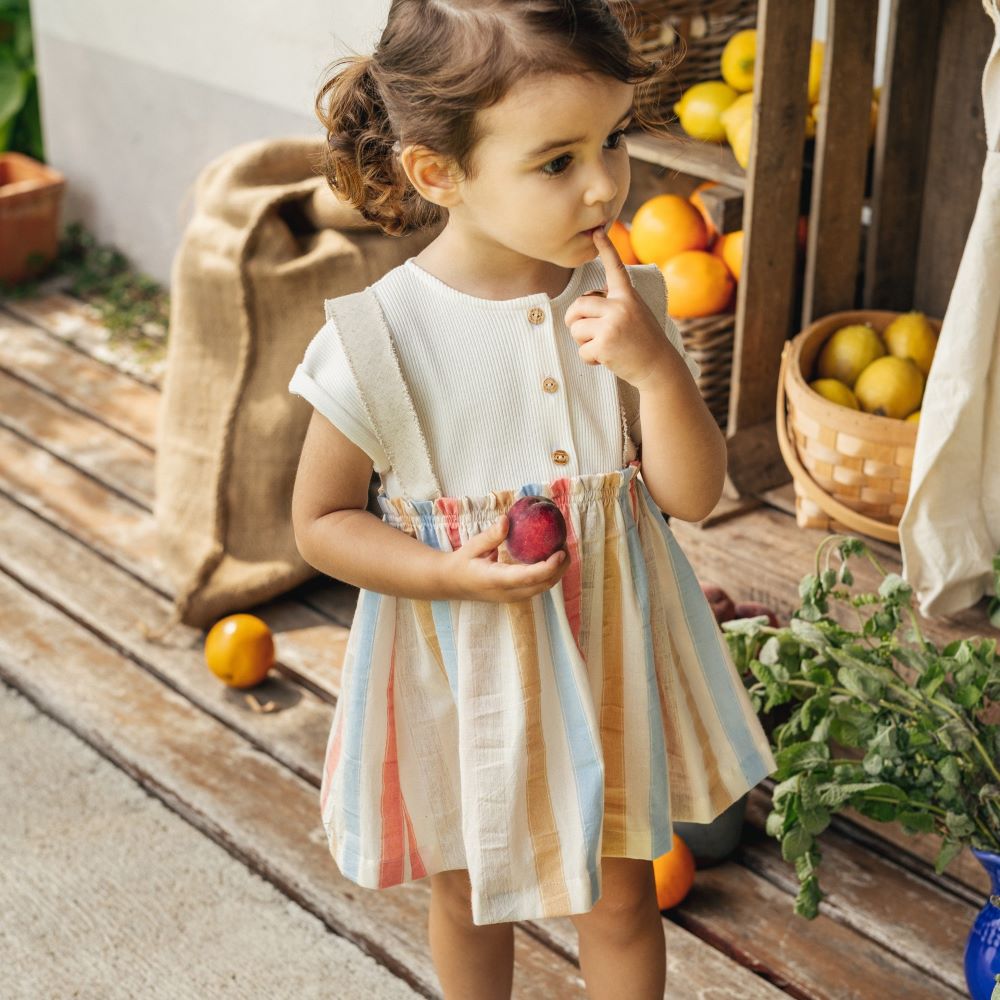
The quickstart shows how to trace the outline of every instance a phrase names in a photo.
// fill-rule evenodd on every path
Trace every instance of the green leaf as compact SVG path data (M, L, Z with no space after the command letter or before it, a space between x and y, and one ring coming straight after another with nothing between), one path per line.
M945 824L950 833L956 838L969 838L975 829L975 822L967 815L951 812L946 812Z
M957 758L951 755L940 758L936 765L937 770L942 778L947 784L957 786L961 780L961 772Z
M884 685L869 674L853 666L841 666L837 673L837 680L848 690L857 697L865 701L879 701L884 691Z
M807 852L813 844L813 837L803 826L795 825L782 840L781 845L782 856L785 861L793 861L801 855Z
M790 745L778 751L775 755L775 759L778 766L774 774L775 780L781 781L798 772L809 771L828 762L830 758L829 746L811 741L802 741Z
M973 685L965 685L955 690L954 697L955 701L967 709L971 709L979 703L983 694L982 690Z
M816 806L810 809L803 809L799 816L799 820L802 826L810 835L817 836L828 827L831 821L831 814L830 810L821 806Z
M962 842L951 840L947 838L943 840L941 848L935 860L935 870L936 874L941 874L955 857L963 851L963 846Z
M820 890L818 881L814 876L802 883L794 904L794 913L808 919L814 919L818 914L818 909L821 899L825 897L825 893Z
M897 821L901 824L905 832L909 834L930 833L934 831L934 819L930 813L916 810L906 810L900 812L897 817Z

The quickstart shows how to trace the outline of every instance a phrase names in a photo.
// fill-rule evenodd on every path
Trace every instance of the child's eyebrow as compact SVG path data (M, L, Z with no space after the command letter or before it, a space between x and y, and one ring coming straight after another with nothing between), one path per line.
M581 142L587 137L580 136L574 138L564 139L548 142L534 149L525 156L524 160L532 160L551 150ZM619 118L616 125L619 125L632 115L631 105Z

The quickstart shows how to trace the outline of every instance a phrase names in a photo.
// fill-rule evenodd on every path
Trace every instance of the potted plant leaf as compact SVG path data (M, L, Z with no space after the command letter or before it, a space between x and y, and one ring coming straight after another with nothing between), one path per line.
M836 813L848 807L878 821L898 821L906 833L937 833L942 840L934 869L940 874L967 845L991 875L994 898L1000 905L1000 662L995 638L967 637L939 648L922 634L909 587L899 574L885 572L866 543L852 536L830 535L818 546L814 571L800 583L801 604L786 627L772 627L764 617L734 620L721 625L740 672L753 675L747 689L758 712L789 704L789 717L769 733L778 768L765 832L779 840L783 858L794 865L800 886L794 912L812 920L824 895L817 880L821 855L816 839ZM978 947L984 933L1000 934L1000 906L987 902L970 935L966 956L966 974L973 998L990 997L998 968L980 968L984 950ZM850 560L865 557L880 575L877 592L853 593ZM1000 628L1000 602L994 595L987 610L992 624ZM1000 594L1000 553L993 561L994 594Z

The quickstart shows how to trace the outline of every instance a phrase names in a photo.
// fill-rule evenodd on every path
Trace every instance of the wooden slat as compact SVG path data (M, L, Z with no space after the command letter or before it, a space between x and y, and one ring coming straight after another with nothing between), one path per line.
M933 1000L963 996L890 954L877 944L822 912L812 922L795 914L785 892L741 865L729 862L699 871L693 889L676 913L677 922L700 936L709 934L737 960L756 963L754 967L784 970L780 986L793 996L821 998L827 1000L898 998Z
M820 103L820 119L817 133L802 309L803 328L819 316L855 307L861 237L861 212L868 158L873 73L878 0L830 0Z
M912 307L932 101L937 53L937 41L943 0L893 0L890 9L885 80L882 88L873 162L872 217L866 243L865 278L863 300L865 308L905 311Z
M120 373L110 366L97 361L33 326L5 316L0 316L0 369L61 399L66 405L79 409L150 449L155 447L156 422L159 394L156 390Z
M978 202L986 150L986 138L981 86L983 72L995 33L981 0L949 0L942 12L928 150L912 306L934 317L944 316Z
M825 894L820 910L923 971L926 976L961 994L965 987L963 965L964 949L969 931L986 897L977 906L963 900L839 834L835 829L827 829L816 841L823 856L819 869L820 885ZM794 867L782 859L778 842L764 833L764 824L771 807L771 796L757 788L751 795L743 841L736 855L741 863L792 894L799 890Z
M733 386L730 398L728 434L773 418L781 346L790 331L796 262L796 233L798 224L807 98L806 82L813 17L813 0L761 0L758 13L757 54L754 83L755 123L746 190L744 260L753 262L738 284Z
M640 132L629 133L626 137L626 144L630 156L643 161L670 168L697 177L716 181L741 191L746 183L746 174L737 162L728 144L703 142L693 139L685 134L678 124L665 127L665 134L656 136Z
M144 384L155 387L161 386L166 372L166 359L162 351L152 352L144 350L127 337L115 337L100 321L99 311L86 303L62 291L59 286L67 283L58 279L48 283L50 291L22 300L5 299L0 307L0 323L5 313L48 332L66 343Z

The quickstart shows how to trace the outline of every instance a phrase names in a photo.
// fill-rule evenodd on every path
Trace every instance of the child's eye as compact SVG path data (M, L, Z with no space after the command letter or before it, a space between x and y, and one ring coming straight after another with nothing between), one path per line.
M565 172L571 159L570 154L563 154L563 155L547 163L540 168L540 172L544 175L550 177L557 176ZM609 148L615 150L619 148L620 144L626 133L626 128L613 131L608 137L607 142Z

